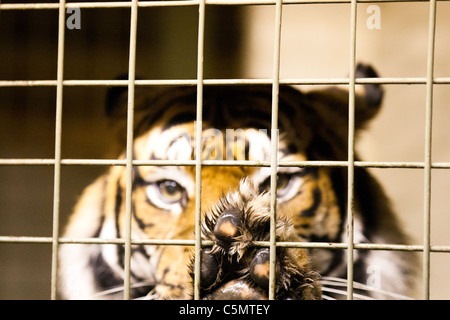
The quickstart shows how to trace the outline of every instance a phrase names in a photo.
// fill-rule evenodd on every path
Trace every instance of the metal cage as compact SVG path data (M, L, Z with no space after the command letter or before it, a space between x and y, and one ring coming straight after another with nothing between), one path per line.
M423 299L430 299L430 252L450 252L450 246L435 246L430 243L431 195L431 169L450 169L450 162L432 162L432 137L433 89L438 84L450 84L450 78L437 78L434 73L436 12L437 0L429 0L429 14L427 72L425 77L415 78L355 78L356 54L357 8L359 3L404 2L409 0L216 0L154 1L98 2L67 2L62 0L58 3L0 3L0 13L9 10L55 10L59 13L57 49L57 80L0 80L0 87L51 87L56 89L56 106L54 158L0 158L0 166L51 166L54 170L53 193L53 224L51 237L0 236L0 243L18 244L23 243L35 244L40 243L51 244L52 249L51 264L51 299L57 299L58 248L60 244L73 243L91 244L95 243L124 245L125 251L125 266L124 299L130 299L130 257L132 244L195 246L195 299L199 298L199 283L200 253L202 246L207 245L200 237L201 189L201 167L206 166L240 165L245 166L263 166L271 168L271 189L276 190L277 166L348 167L347 213L349 238L343 243L305 243L277 242L275 238L276 193L272 191L271 208L271 226L270 241L256 244L270 247L270 299L274 299L275 247L328 248L347 249L348 272L347 299L353 299L353 259L354 249L414 251L423 252ZM277 133L278 99L279 84L308 85L321 85L325 84L346 85L349 89L349 102L348 161L338 161L278 162L275 151L269 162L241 161L232 164L228 161L201 160L201 146L202 102L203 84L224 84L239 85L248 84L271 84L273 89L272 96L272 135ZM355 161L354 151L355 141L354 131L355 111L355 85L365 83L396 84L421 84L426 86L426 119L424 160L420 162L389 162ZM423 218L423 245L372 244L354 243L353 234L353 184L355 167L382 168L409 168L423 170L424 199ZM351 13L349 74L348 78L320 79L299 78L295 79L280 79L280 47L282 24L282 11L288 4L318 4L322 3L343 3L350 4ZM232 6L253 5L275 6L273 50L273 77L269 79L204 79L204 67L205 7L217 5L228 5ZM60 237L60 225L61 169L65 166L125 166L127 174L127 189L126 206L128 231L124 239L66 239ZM198 94L196 128L197 160L181 162L148 160L140 161L132 160L134 91L137 86L158 86L185 85L196 86ZM196 166L196 240L133 240L131 234L131 199L132 167L143 166ZM66 87L119 86L128 88L126 160L94 159L70 159L61 157L63 96ZM130 16L128 76L126 80L72 80L64 78L64 62L66 23L66 9L71 8L120 8L129 8ZM135 73L138 19L138 12L142 7L190 6L198 8L198 33L196 78L185 80L138 80ZM271 150L277 150L277 139L272 139Z

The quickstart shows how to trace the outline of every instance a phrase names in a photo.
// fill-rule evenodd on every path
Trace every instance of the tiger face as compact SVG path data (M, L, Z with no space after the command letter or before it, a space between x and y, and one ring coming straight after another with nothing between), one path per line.
M269 249L254 243L270 240L270 167L232 165L232 160L270 161L271 139L278 139L278 162L314 160L347 160L347 137L348 91L335 87L304 94L291 87L281 85L279 99L279 133L273 138L270 131L272 91L270 86L204 86L201 160L230 160L230 166L203 165L201 173L202 238L213 245L201 248L200 290L202 299L264 299L268 297L269 275ZM276 233L277 241L310 241L341 242L346 240L346 168L279 166L277 176ZM131 230L133 239L152 239L193 240L195 235L196 166L167 165L163 166L134 165L133 170ZM137 160L189 161L195 159L196 87L180 87L136 94L133 158ZM124 278L124 246L111 244L99 245L65 244L60 247L60 267L61 295L65 298L121 298ZM139 244L131 247L131 290L133 298L182 299L192 298L193 250L192 246ZM122 238L126 232L125 202L126 182L125 166L116 166L85 189L63 236L70 238ZM346 258L343 250L286 248L276 250L275 297L281 299L321 299L325 289L320 282L327 277L346 278ZM407 239L400 230L381 188L364 168L355 168L355 242L406 243ZM415 264L400 252L365 251L354 254L355 281L366 284L368 277L367 268L374 263L383 268L380 274L383 289L403 293L408 289ZM365 85L356 102L356 130L360 129L378 112L383 92L379 85ZM124 112L121 96L114 92L108 112L119 119ZM370 66L358 65L358 76L372 77L377 75Z

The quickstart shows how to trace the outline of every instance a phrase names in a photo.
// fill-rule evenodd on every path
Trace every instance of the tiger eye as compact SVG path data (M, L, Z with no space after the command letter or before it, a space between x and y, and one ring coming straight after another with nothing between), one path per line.
M282 190L286 188L289 184L289 182L291 178L291 176L286 174L278 174L277 177L277 189Z
M165 197L169 202L176 202L180 201L183 195L183 190L181 186L176 182L172 180L164 180L166 181L162 181L159 185L159 188L161 195Z
M277 177L277 190L282 190L286 188L289 184L290 178L291 180L292 175L286 174L278 174ZM260 186L260 192L270 190L270 177L268 177Z

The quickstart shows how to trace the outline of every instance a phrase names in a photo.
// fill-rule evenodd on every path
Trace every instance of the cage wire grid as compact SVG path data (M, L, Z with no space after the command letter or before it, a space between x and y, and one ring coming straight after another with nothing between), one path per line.
M57 299L58 248L60 244L110 244L123 245L125 249L124 270L124 299L130 299L130 280L131 246L137 244L191 246L195 247L194 280L194 299L200 299L200 254L202 246L212 245L210 241L201 240L200 224L201 220L201 168L205 166L238 166L269 167L271 171L271 192L270 241L256 241L254 246L265 246L270 248L270 266L269 299L275 299L275 285L276 247L347 249L347 299L353 299L353 254L355 249L378 250L414 251L423 252L422 299L430 299L430 252L450 252L450 246L431 245L431 169L450 169L450 162L432 162L431 144L432 138L433 90L435 85L450 84L450 78L434 78L434 69L437 1L449 0L244 0L131 1L127 2L96 2L70 3L60 0L59 3L0 3L0 10L28 10L59 9L58 34L57 80L4 80L0 81L0 87L22 87L45 86L56 87L55 157L50 159L0 159L0 166L54 166L52 237L0 236L0 243L46 243L52 245L51 282L51 299ZM277 136L278 104L278 92L280 84L303 85L347 85L349 89L348 161L322 161L278 162L276 152L271 152L271 161L236 161L202 160L201 146L203 85L213 85L272 84L272 108L271 137ZM389 162L355 161L355 85L368 83L389 84L426 84L425 146L423 162ZM357 3L379 3L383 2L429 2L429 15L426 77L416 78L355 78L356 58ZM275 238L276 204L276 182L277 168L287 166L310 167L348 167L347 214L348 237L346 242L339 243L317 242L277 242ZM353 205L354 167L379 168L403 168L424 169L423 245L410 245L363 243L354 243L354 209ZM271 79L203 79L203 54L205 27L205 5L275 5L273 52L273 75ZM283 6L290 4L318 4L322 3L350 3L350 20L349 77L329 79L280 79L280 52ZM59 212L61 173L61 166L105 166L126 166L126 235L119 239L71 239L59 237ZM61 143L63 100L63 88L70 86L128 86L126 160L83 159L61 159ZM196 132L196 159L188 161L136 160L132 159L134 100L135 86L188 85L197 87ZM169 239L133 239L131 233L131 192L133 166L192 166L196 167L195 240ZM66 8L112 8L130 7L129 67L127 80L67 80L63 79L65 22ZM138 8L157 6L198 6L197 78L189 80L135 80L135 73ZM271 139L271 150L278 150L278 139Z

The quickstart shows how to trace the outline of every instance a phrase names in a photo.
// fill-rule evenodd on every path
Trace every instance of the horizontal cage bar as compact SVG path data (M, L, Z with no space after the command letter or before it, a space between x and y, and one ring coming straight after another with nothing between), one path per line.
M408 85L423 85L427 84L427 79L423 77L393 77L389 78L357 78L355 81L356 84L375 84ZM297 78L295 79L280 79L280 85L349 85L349 78ZM206 79L202 81L206 85L269 85L273 83L273 79ZM128 86L128 80L63 80L63 86ZM197 86L197 80L193 79L181 80L134 80L135 86ZM0 87L19 87L56 86L58 80L0 80ZM440 77L433 80L433 84L450 84L450 77Z
M354 249L361 250L375 250L398 251L411 251L420 252L424 250L424 245L418 245L383 244L371 243L354 243ZM334 249L347 249L348 243L330 242L286 242L276 241L276 247L297 248L311 248ZM156 245L179 246L195 246L195 240L175 239L131 239L131 245ZM65 238L59 238L58 241L61 244L82 244L121 245L125 245L126 241L120 238L112 239L88 238L83 239ZM0 244L13 243L20 244L51 244L54 238L50 237L38 237L16 236L0 236ZM450 252L450 245L431 245L431 252ZM258 247L266 247L270 246L270 241L254 241L251 245ZM201 244L203 247L212 246L214 242L203 240Z
M396 162L362 161L355 161L354 164L356 167L377 168L394 168L417 169L422 169L426 166L424 162ZM68 166L126 166L126 160L108 159L61 159L60 164ZM279 162L277 167L348 167L348 161L290 161L288 162ZM246 160L242 161L226 160L202 160L202 166L237 166L260 167L270 167L270 161L254 161ZM195 160L180 161L170 160L133 160L132 164L135 166L196 166ZM55 159L30 159L0 159L0 166L17 166L40 165L55 165ZM450 169L450 162L436 162L431 164L431 169Z
M59 9L59 3L4 3L0 5L0 10L31 10L54 9ZM88 2L68 3L64 4L66 8L131 8L131 2L124 2L113 1L109 2ZM186 1L141 1L138 3L138 7L155 7L196 6L200 6L200 1L194 0L188 0ZM204 2L208 5L275 5L277 0L207 0ZM340 3L347 4L351 3L351 0L284 0L282 5L299 4L338 4ZM428 0L358 0L357 3L400 3L429 2ZM440 2L450 1L448 0L436 0Z

